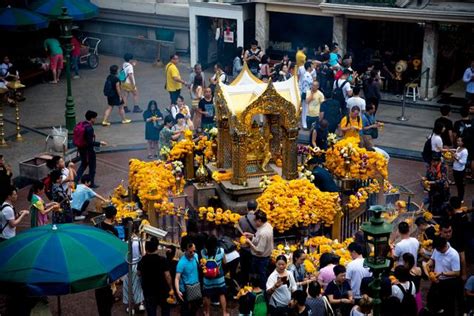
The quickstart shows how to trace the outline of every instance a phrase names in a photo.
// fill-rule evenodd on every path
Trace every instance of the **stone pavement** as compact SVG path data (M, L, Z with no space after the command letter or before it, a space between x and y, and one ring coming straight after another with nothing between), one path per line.
M45 151L45 138L51 131L52 126L64 126L66 85L64 76L58 85L44 83L27 87L24 91L27 100L21 104L21 117L22 131L25 141L20 143L14 142L15 128L15 113L13 108L5 107L5 125L7 140L10 146L0 150L12 166L15 176L19 174L19 162ZM439 115L436 109L407 107L406 112L409 121L401 122L396 119L400 114L400 106L385 104L381 104L378 114L378 119L387 123L376 144L400 152L411 152L413 156L420 157L417 153L421 151L425 138L429 133L433 122ZM81 78L72 81L74 95L76 106L76 115L77 121L82 120L85 112L89 109L97 111L99 114L98 123L102 118L107 103L102 91L105 79L109 72L109 66L113 64L121 65L122 60L116 57L100 56L100 63L98 68L93 70L86 68L81 69ZM128 116L134 121L130 124L124 125L119 123L120 119L116 110L112 113L111 121L116 122L109 127L95 126L97 139L108 141L109 145L102 150L110 150L132 148L144 148L145 144L144 135L144 125L141 114L130 113ZM139 62L135 69L140 96L140 107L145 108L149 100L156 100L165 115L164 109L169 105L169 95L164 89L164 73L163 66L158 67L150 63ZM186 80L191 69L188 62L184 59L180 69L182 75ZM185 98L190 105L190 97L186 87L182 94ZM460 114L453 114L453 120L458 118ZM302 132L301 139L308 139Z

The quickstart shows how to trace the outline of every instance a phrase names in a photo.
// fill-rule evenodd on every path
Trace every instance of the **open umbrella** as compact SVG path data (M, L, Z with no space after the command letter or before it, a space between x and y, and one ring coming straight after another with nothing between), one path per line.
M127 244L108 232L90 226L71 224L62 224L60 225L48 225L31 229L9 240L0 243L0 291L10 293L17 291L28 296L38 296L61 295L80 292L85 290L104 287L129 272L126 260L127 252Z
M11 31L35 31L40 29L47 28L49 23L48 19L41 15L34 12L23 9L17 8L13 8L9 6L5 8L0 8L0 29Z
M59 17L62 13L62 7L66 7L69 15L75 20L84 20L92 18L98 15L98 7L90 2L82 0L37 0L32 2L29 6L29 8L37 13L47 16L54 19Z

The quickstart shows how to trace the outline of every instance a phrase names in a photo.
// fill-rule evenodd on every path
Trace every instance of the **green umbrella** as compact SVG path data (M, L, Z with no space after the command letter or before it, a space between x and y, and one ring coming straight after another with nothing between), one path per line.
M0 29L11 31L35 31L40 29L47 28L49 23L48 19L41 15L34 12L23 9L17 8L13 8L9 6L5 8L0 8Z
M84 20L92 18L98 16L98 7L90 2L83 0L39 0L32 2L29 6L30 9L36 12L54 19L58 18L62 13L62 8L66 7L69 15L75 20Z

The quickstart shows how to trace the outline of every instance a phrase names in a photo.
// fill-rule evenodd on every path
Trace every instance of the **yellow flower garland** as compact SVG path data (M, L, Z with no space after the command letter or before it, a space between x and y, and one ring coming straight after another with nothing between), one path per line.
M230 209L225 211L221 208L214 209L213 207L200 207L198 210L198 215L200 220L206 220L209 222L213 222L217 225L236 224L239 220L241 216L240 214L232 212Z

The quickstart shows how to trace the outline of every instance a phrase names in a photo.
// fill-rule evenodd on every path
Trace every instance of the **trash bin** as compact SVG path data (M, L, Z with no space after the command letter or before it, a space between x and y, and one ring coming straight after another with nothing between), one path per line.
M54 151L58 152L62 152L67 148L68 138L68 133L67 129L62 129L61 125L59 128L52 127L52 131L51 136L53 140L53 145L52 147Z

